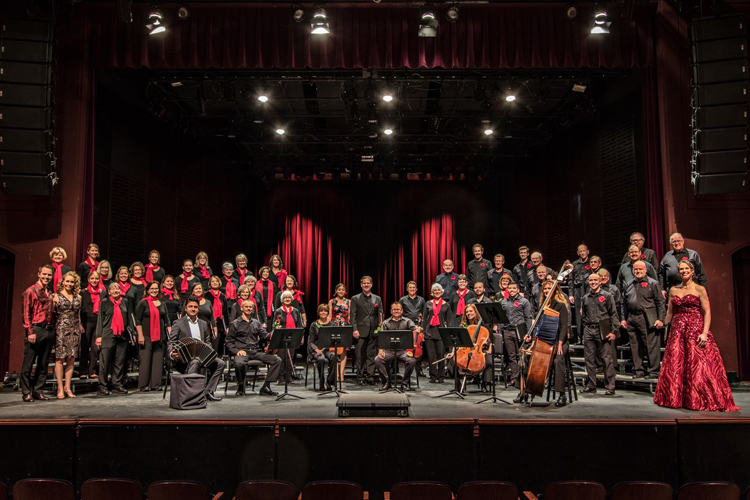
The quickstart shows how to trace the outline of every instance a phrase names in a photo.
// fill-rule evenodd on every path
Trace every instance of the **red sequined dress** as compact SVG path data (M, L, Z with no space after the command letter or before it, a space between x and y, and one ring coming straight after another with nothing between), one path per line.
M708 333L706 348L698 347L698 336L702 333L704 324L699 298L695 295L689 294L682 297L672 296L673 317L654 399L655 404L668 407L707 411L736 411L741 409L735 405L719 350L711 332Z

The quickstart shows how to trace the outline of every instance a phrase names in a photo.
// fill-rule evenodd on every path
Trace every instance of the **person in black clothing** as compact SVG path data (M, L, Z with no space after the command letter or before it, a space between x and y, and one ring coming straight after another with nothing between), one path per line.
M635 232L630 235L630 244L638 247L641 256L641 260L648 262L655 269L659 269L659 264L655 252L651 249L645 247L645 238L643 234L639 232ZM620 264L627 264L630 260L629 252L626 252Z
M270 278L271 271L269 266L264 266L259 269L258 274L260 279L256 285L256 290L261 293L262 300L265 307L263 311L259 311L261 323L266 323L269 328L273 321L274 301L278 288Z
M131 316L127 302L122 298L120 288L117 283L111 283L108 290L109 294L101 303L96 325L96 345L99 349L99 379L98 394L104 396L109 395L110 391L120 394L127 394L128 392L124 387L125 367L128 345L128 327L135 327L131 323Z
M213 276L213 272L209 264L207 252L200 251L196 256L195 261L194 273L204 287L204 290L208 288L210 278Z
M99 272L93 271L87 275L88 287L81 289L81 323L84 328L80 346L79 369L80 379L83 380L88 377L95 378L98 376L97 364L98 356L98 348L95 344L97 323L102 301L106 299L107 294L103 286L101 286Z
M408 294L400 298L398 302L401 304L403 316L411 320L416 326L420 321L420 317L424 309L425 303L425 299L417 294L418 288L416 282L412 281L408 281L406 288Z
M184 300L181 306L181 317L184 317L188 297L193 297L197 299L199 306L197 314L199 319L205 321L208 326L210 338L207 342L215 338L217 334L217 326L213 316L213 303L206 298L203 286L199 280L192 285L189 295Z
M434 283L431 287L431 300L427 301L422 317L422 330L424 331L425 345L424 349L427 354L429 369L430 382L434 382L443 383L445 376L445 365L443 361L436 364L432 364L444 355L446 350L445 346L439 334L438 328L449 326L451 319L451 310L448 302L443 299L443 288L439 283Z
M589 249L585 244L580 244L577 249L578 259L573 262L573 269L568 282L570 286L569 289L569 299L570 303L573 307L573 317L576 327L576 331L580 337L582 330L580 311L580 301L584 294L584 283L587 283L588 277L592 272L589 255Z
M248 257L244 254L238 254L235 259L235 263L236 267L233 272L233 277L239 285L245 284L245 280L248 276L252 276L252 272L247 268L248 262Z
M148 285L145 292L145 297L138 304L135 311L136 328L138 333L139 353L139 387L140 391L159 390L161 385L164 359L164 342L172 328L167 323L167 313L166 306L158 300L160 291L158 283L154 282Z
M513 269L513 276L514 280L519 286L519 293L523 296L529 292L530 288L528 282L528 271L532 269L533 265L528 259L530 250L528 246L522 246L518 249L520 261Z
M80 263L77 269L77 272L81 280L82 284L88 283L88 275L92 272L97 270L98 264L97 260L100 254L100 250L97 244L92 243L87 246L87 257L84 261Z
M165 304L167 311L167 324L171 325L179 318L181 307L181 298L175 287L175 282L174 277L170 275L166 275L161 281L160 288L159 301Z
M238 296L238 289L241 284L234 276L234 268L232 264L226 261L222 266L222 273L220 290L224 295L227 302L227 307L231 310L232 306L236 303Z
M334 372L336 353L329 348L324 351L317 346L320 327L330 326L330 311L328 303L324 303L319 305L317 309L318 319L310 325L307 350L309 359L315 363L319 378L319 391L330 391L332 386L335 382L335 378L336 374ZM324 368L327 362L328 366L327 376L324 377Z
M647 276L647 262L638 260L632 267L634 278L624 288L620 314L621 326L627 329L629 336L634 369L633 378L640 378L646 376L650 378L658 378L660 363L660 334L656 331L662 328L665 317L665 302L661 287L655 279ZM642 360L646 351L648 353L649 365L649 372L645 371ZM648 320L649 316L656 319L652 323Z
M417 363L413 355L413 350L408 350L379 349L377 357L375 361L376 367L380 375L381 386L380 391L391 389L391 383L387 368L387 363L392 362L397 363L399 359L404 362L405 368L400 389L406 391L410 390L410 377ZM399 302L394 302L391 306L391 312L392 316L383 322L382 330L409 330L414 331L416 327L412 320L403 316L403 308Z
M644 262L647 270L647 275L656 281L658 278L656 269L647 262L642 260L640 250L636 245L631 245L629 249L629 254L630 260L628 263L621 265L618 271L615 284L623 291L629 282L634 279L634 274L633 267L636 262Z
M467 300L467 304L487 303L491 303L493 301L485 295L485 287L483 282L479 281L474 283L473 290L474 296Z
M468 281L466 275L461 274L458 278L458 289L451 294L448 298L448 302L451 312L449 325L453 327L460 325L465 311L465 307L475 296L474 292L468 287Z
M125 299L129 302L129 306L131 310L135 309L138 303L144 296L144 291L148 283L145 277L145 267L141 262L137 261L130 265L129 272L130 278L128 279L130 286L125 295Z
M488 260L483 258L483 253L484 249L482 245L478 243L472 246L472 252L475 258L467 264L466 273L465 273L471 286L478 281L484 281L486 276L492 265L492 263Z
M590 292L584 296L579 304L583 327L584 356L587 374L587 383L582 392L587 393L596 393L597 352L604 363L604 374L606 395L615 395L615 372L614 361L616 356L611 341L617 337L618 327L618 317L614 298L609 294L601 290L601 278L596 272L588 277ZM609 320L609 328L605 338L601 338L604 334L600 328L600 320Z
M503 254L498 253L493 258L494 268L489 270L486 275L484 281L485 289L489 295L493 296L500 291L500 280L505 275L512 276L512 271L504 267L505 261Z
M148 255L148 262L145 267L146 268L145 275L146 281L150 283L154 281L161 283L166 275L165 270L160 265L160 253L156 250L151 250Z
M374 332L383 320L383 307L381 298L371 292L372 288L372 278L368 276L363 276L360 281L362 293L354 295L350 302L350 321L353 328L353 336L356 341L355 351L358 385L374 384L375 364L375 358L377 354L377 338Z
M230 321L228 303L224 295L221 291L221 278L213 274L209 280L209 289L207 293L204 293L204 297L211 303L213 321L216 327L216 334L212 337L211 342L213 349L218 353L223 353L226 334L226 328Z
M682 280L679 274L679 264L684 261L688 261L693 264L695 271L693 279L695 283L707 288L707 279L702 267L702 263L699 253L684 246L684 237L679 233L673 233L670 237L670 243L673 249L665 254L658 268L659 281L666 299L670 287L682 284Z
M195 277L193 272L194 268L193 262L189 259L185 259L182 266L183 272L175 278L175 288L180 295L188 296L191 285L199 280Z
M51 284L51 290L56 293L63 278L68 272L73 270L62 262L67 259L67 252L61 247L55 247L50 251L49 255L54 272Z
M284 292L287 291L292 294L293 299L291 305L300 312L302 320L302 327L306 327L307 323L307 318L306 311L301 297L304 296L304 292L300 291L298 287L298 283L295 276L287 274L284 279L281 290L276 294L274 302L274 307L278 309L282 304L281 297Z
M107 293L109 286L113 281L113 275L110 262L106 260L101 260L97 267L97 271L100 276L100 283L105 289L105 293Z
M292 305L293 299L293 293L286 291L281 294L281 306L274 311L274 322L278 322L281 329L289 329L304 328L304 323L300 311ZM279 349L278 354L282 361L279 377L279 384L286 382L293 383L292 379L295 375L294 368L294 358L296 354L295 350Z
M452 260L446 258L442 264L443 273L436 276L435 281L443 287L445 297L449 298L458 287L458 283L459 275L453 271L454 269L454 264Z
M245 384L248 362L252 360L258 360L268 365L268 372L264 383L259 392L263 395L275 396L278 394L270 388L271 382L278 379L281 363L279 356L268 354L259 347L259 340L268 340L271 336L257 319L253 319L253 312L254 304L248 300L242 303L242 315L236 319L230 324L226 340L226 347L232 357L238 382L237 396L245 396Z
M529 301L520 295L519 287L517 283L511 282L508 287L508 291L509 295L506 299L502 299L501 304L510 322L508 325L500 325L500 329L502 333L504 350L511 370L511 378L510 387L517 387L520 377L520 369L518 364L520 348L520 340L517 333L516 326L523 323L529 332L533 318L533 310Z

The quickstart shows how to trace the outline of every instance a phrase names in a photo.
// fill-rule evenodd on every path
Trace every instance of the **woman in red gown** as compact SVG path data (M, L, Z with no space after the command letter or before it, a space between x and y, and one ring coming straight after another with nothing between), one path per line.
M734 402L719 349L710 331L711 315L710 303L705 288L693 282L694 266L690 261L682 261L677 268L683 284L670 288L668 309L665 322L671 325L654 400L656 404L667 407L709 411L735 411L740 409Z

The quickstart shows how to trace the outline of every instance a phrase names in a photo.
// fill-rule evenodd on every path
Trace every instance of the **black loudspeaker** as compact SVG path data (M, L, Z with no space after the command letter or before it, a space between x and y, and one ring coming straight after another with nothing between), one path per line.
M19 106L48 107L51 103L51 88L46 86L14 84L0 84L0 105Z
M13 152L0 152L0 174L9 174L32 175L47 176L52 169L52 155L48 154Z
M731 16L733 17L713 18L698 21L690 25L690 36L691 42L701 42L719 39L747 37L747 25L744 16Z
M744 192L747 179L747 171L740 173L707 175L693 174L694 194L709 194L732 193Z
M744 36L743 38L737 38L698 43L695 43L692 48L692 63L697 64L725 60L747 58L747 40Z
M25 83L39 85L49 85L51 81L51 66L43 64L20 62L0 61L0 82L17 83Z
M748 64L746 60L742 59L736 60L736 59L731 60L700 64L693 66L693 78L694 84L699 85L747 80L748 78Z
M50 108L19 107L11 106L4 106L0 105L0 128L19 128L26 129L47 130L52 127L52 114Z
M733 127L735 128L713 129L697 130L694 134L693 147L696 151L703 152L727 150L747 149L748 145L747 139L748 131L747 127Z
M748 122L747 120L748 116L748 103L699 108L695 108L693 118L694 120L692 125L694 129L718 128L725 127L746 126Z
M702 85L694 88L692 98L692 105L695 107L714 106L735 103L747 102L749 85L747 81L736 82L708 85Z
M23 19L0 19L0 39L13 39L44 42L48 42L52 41L52 26L49 22Z
M693 159L693 171L700 174L740 173L747 171L748 165L748 149L741 149L743 150L711 152L695 152Z
M23 40L0 40L0 60L7 61L15 61L36 63L49 64L52 59L52 47L50 43L44 42L35 42Z
M51 179L47 176L16 175L10 174L0 174L0 186L5 194L10 195L30 195L49 196L52 192L52 186Z

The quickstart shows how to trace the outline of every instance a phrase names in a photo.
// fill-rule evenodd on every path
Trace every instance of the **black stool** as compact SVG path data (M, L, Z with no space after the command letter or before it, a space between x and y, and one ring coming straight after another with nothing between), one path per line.
M569 348L565 356L565 390L567 393L567 398L569 402L578 401L577 390L573 373L572 364L570 353L570 349ZM550 394L554 398L558 396L552 387L555 374L555 367L553 362L547 383L547 389L546 400L550 402Z

